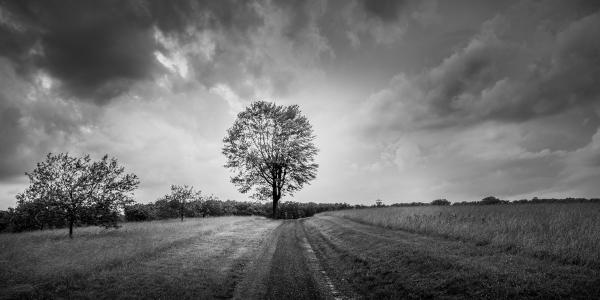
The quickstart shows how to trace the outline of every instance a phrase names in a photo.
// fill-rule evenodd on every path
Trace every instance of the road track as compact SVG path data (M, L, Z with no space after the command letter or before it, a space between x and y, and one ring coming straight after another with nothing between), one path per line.
M301 220L287 220L274 230L254 262L249 265L244 279L236 289L234 298L241 299L344 299L343 295L338 291L321 266L308 240Z

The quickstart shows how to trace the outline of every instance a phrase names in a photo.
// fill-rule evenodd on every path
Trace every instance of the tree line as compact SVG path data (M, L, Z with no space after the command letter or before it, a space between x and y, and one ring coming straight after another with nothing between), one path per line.
M111 158L106 155L97 161L92 160L89 155L75 156L65 153L54 154L50 153L43 162L38 163L32 172L27 173L30 183L26 190L16 196L17 204L15 208L10 208L6 211L0 210L0 232L15 232L61 228L69 228L69 236L73 237L73 228L80 226L90 226L119 227L118 223L124 221L145 221L175 218L179 218L183 221L185 217L204 217L232 215L247 215L270 216L286 219L309 217L324 211L352 208L348 203L303 203L287 201L280 204L278 209L274 215L272 202L265 203L245 201L221 200L213 195L205 195L199 190L187 185L172 185L170 192L151 203L136 203L133 197L133 191L139 186L139 179L134 173L125 173L125 168L119 164L116 158Z
M221 200L215 196L211 195L187 201L182 206L181 202L174 200L160 199L154 202L142 204L142 203L126 206L124 210L124 220L129 221L146 221L179 218L215 217L222 216L252 216L250 215L272 217L272 202L245 201L225 200ZM320 212L353 208L353 206L346 203L313 203L315 202L303 203L290 201L286 201L279 204L276 217L280 219L294 219L312 216Z
M600 203L600 198L577 198L573 197L561 198L542 198L534 197L531 199L505 200L492 196L488 196L479 201L475 201L469 202L465 201L452 203L452 205L503 205L526 204L532 204L555 203Z
M80 211L80 214L74 223L74 227L87 226L119 227L117 222L131 222L190 218L228 216L262 216L269 217L273 215L271 202L223 200L214 195L204 195L199 191L194 191L193 187L173 185L171 189L171 193L149 203L140 203L130 202L121 209L114 210L109 213L111 223L98 221L96 209L92 207ZM32 202L18 202L17 208L10 208L6 211L0 210L0 232L17 232L60 228L64 228L69 226L62 213L36 204ZM292 219L310 217L320 212L347 209L368 207L363 205L352 205L345 203L317 203L313 202L303 203L291 201L287 201L279 204L276 217L282 219Z
M600 203L600 198L577 198L573 197L563 198L542 198L534 197L531 199L507 200L500 199L494 196L488 196L478 201L465 201L452 203L446 199L436 199L428 203L424 202L395 203L388 206L395 207L427 206L431 205L434 206L447 206L451 205L455 206L474 205L503 205L526 204L560 203ZM376 202L375 207L386 207L387 206Z

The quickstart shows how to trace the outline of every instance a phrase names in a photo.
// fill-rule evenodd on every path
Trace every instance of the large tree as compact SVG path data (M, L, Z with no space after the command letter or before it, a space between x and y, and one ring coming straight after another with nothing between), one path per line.
M273 217L277 217L277 205L282 196L286 194L291 195L315 178L318 165L313 161L318 151L313 142L315 137L311 125L308 120L301 112L297 105L283 106L263 101L253 103L243 111L239 113L233 125L227 132L222 151L228 160L224 166L233 170L234 174L230 179L242 193L253 191L253 197L263 200L269 198L273 200Z
M118 209L126 204L134 202L131 193L139 184L138 177L134 174L125 174L123 167L119 166L116 159L105 156L97 161L92 161L88 155L81 157L75 157L65 153L55 154L49 153L44 162L40 162L31 173L26 173L30 181L30 185L24 192L17 195L18 206L32 206L40 209L39 215L47 216L51 215L55 218L59 218L69 226L69 238L73 236L73 227L79 220L86 223L107 226L116 226Z

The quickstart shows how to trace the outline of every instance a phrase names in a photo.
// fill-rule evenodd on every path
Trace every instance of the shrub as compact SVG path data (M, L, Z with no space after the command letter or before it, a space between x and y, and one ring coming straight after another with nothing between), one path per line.
M436 199L431 202L431 205L439 205L443 206L446 205L450 205L451 203L446 199Z

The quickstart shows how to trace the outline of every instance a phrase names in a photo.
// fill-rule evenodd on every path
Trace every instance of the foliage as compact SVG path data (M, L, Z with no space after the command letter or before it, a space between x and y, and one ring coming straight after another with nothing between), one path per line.
M253 190L253 197L261 200L272 199L274 216L275 216L278 202L283 195L290 195L297 191L316 177L316 172L318 165L313 161L318 151L313 142L314 138L312 127L297 105L285 106L280 106L264 101L253 102L244 112L239 113L234 123L223 140L224 144L222 151L227 160L225 167L230 168L235 175L230 179L243 194Z
M127 221L148 221L156 219L153 212L152 205L144 204L132 204L134 205L125 206L124 211L125 216Z
M507 201L504 201L497 198L493 196L489 196L484 198L480 201L480 204L485 205L493 205L498 204L507 203Z
M448 205L452 204L446 199L436 199L431 202L431 205L439 205L441 206Z
M206 217L229 216L248 216L252 215L265 216L273 216L272 205L270 202L265 203L244 201L222 200L213 195L207 196L201 196L199 195L191 200L185 202L183 210L186 217ZM136 204L127 206L124 211L126 221L145 221L175 218L179 217L180 203L172 200L168 201L163 197L153 203L143 204ZM287 201L280 204L276 217L284 219L292 219L312 216L317 213L327 211L352 208L356 207L345 203L316 203L312 202L306 203L293 202Z
M502 200L492 196L490 196L485 198L480 201L470 202L465 201L452 203L455 205L483 205L506 204L532 204L555 203L563 203L567 204L580 203L600 203L600 198L574 198L572 197L556 199L557 198L542 198L534 197L531 199L523 199L508 201L510 200Z
M88 155L81 157L71 156L67 153L53 154L49 152L45 161L38 163L35 169L30 173L26 173L30 181L29 187L23 192L17 195L17 207L14 212L18 231L33 228L43 229L44 225L58 227L67 224L69 228L69 234L72 238L73 226L78 223L97 225L108 227L116 226L118 218L118 210L125 205L133 202L131 192L137 188L139 181L135 174L126 174L115 158L110 158L106 155L98 161L92 161Z
M185 185L182 186L178 185L171 185L171 193L163 197L163 199L171 209L176 210L178 215L183 222L186 209L186 202L195 199L199 199L201 196L201 191L194 191L193 187Z

